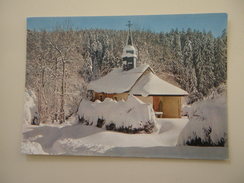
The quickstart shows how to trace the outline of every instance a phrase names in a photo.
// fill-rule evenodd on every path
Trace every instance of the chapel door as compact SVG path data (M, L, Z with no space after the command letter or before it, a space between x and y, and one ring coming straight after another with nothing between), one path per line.
M160 112L160 98L157 96L153 96L153 107L154 111L158 112L159 110Z

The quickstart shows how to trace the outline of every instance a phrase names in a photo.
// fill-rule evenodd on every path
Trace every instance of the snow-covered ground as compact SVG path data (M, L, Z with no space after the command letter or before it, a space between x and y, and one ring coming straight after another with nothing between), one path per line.
M108 131L104 129L93 126L88 126L79 124L57 125L43 125L39 126L25 125L24 128L22 148L21 152L29 154L71 154L77 155L102 154L111 149L121 147L121 148L128 147L141 147L172 146L176 146L178 139L180 133L185 126L188 122L188 118L183 118L181 119L156 119L158 131L151 134L128 134L117 132L112 131Z
M21 149L21 153L32 154L72 155L113 156L129 156L152 157L174 157L214 159L226 159L228 150L227 146L223 147L193 147L185 146L188 140L199 138L204 142L209 140L213 145L219 143L221 139L227 140L227 114L226 95L224 94L211 96L190 106L185 106L182 112L189 117L178 119L162 119L156 118L150 106L144 104L134 97L130 96L127 102L122 101L118 102L108 99L103 102L90 103L84 100L81 104L77 115L81 115L89 122L88 126L84 124L78 124L78 116L72 116L63 124L56 123L50 124L30 125L37 111L36 104L36 96L30 91L26 91L25 115L23 129L23 139ZM147 134L142 131L137 134L122 133L114 131L107 131L105 125L114 122L118 127L123 126L130 126L133 122L133 128L137 128L146 124L149 121L154 123L154 129L151 134ZM105 119L105 123L102 128L95 127L99 118ZM206 130L211 129L210 133L206 137ZM110 114L106 111L114 111ZM119 109L117 112L113 109ZM103 104L107 104L105 108Z

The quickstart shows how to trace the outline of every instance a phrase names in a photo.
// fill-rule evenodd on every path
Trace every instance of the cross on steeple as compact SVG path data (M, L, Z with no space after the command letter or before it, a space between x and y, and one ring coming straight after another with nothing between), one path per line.
M132 25L133 25L129 19L128 24L125 25L128 26L129 30L129 32Z

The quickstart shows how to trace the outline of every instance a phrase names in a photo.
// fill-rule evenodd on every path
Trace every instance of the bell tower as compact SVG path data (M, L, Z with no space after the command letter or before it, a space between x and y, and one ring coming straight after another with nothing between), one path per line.
M128 24L125 26L128 26L128 32L126 44L123 50L122 58L123 62L123 70L127 71L128 70L135 68L136 68L136 63L137 59L136 50L134 46L133 45L133 41L131 31L131 25L132 27L131 21L128 21Z

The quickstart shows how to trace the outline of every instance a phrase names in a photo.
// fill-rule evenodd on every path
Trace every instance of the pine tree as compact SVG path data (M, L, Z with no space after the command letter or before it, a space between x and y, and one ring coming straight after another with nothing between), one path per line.
M225 82L227 78L227 54L226 37L226 32L224 31L221 37L217 38L217 39L215 42L215 51L214 49L215 55L214 53L215 57L214 67L215 73L215 84L214 82L215 87L216 87L223 82Z
M183 50L183 56L184 70L185 76L182 77L182 85L186 91L192 95L196 95L197 91L197 80L194 66L193 61L193 54L192 43L187 36L186 38ZM191 103L191 100L190 101Z
M40 111L43 121L57 121L60 111L62 99L65 102L63 106L65 114L62 118L66 118L76 111L78 105L76 101L80 101L81 97L85 97L87 84L92 80L97 79L111 71L112 68L121 66L121 56L127 33L122 30L82 30L78 31L58 29L52 32L44 31L27 31L27 51L26 86L33 89L39 97L40 103ZM172 30L167 33L155 33L143 30L133 30L134 44L138 51L138 63L142 63L149 64L159 76L164 72L174 77L179 86L189 92L188 102L191 103L209 94L210 90L218 86L226 81L227 63L227 38L225 29L222 36L216 38L211 34L189 29L186 31ZM63 99L60 97L63 92ZM60 55L59 49L62 53Z

